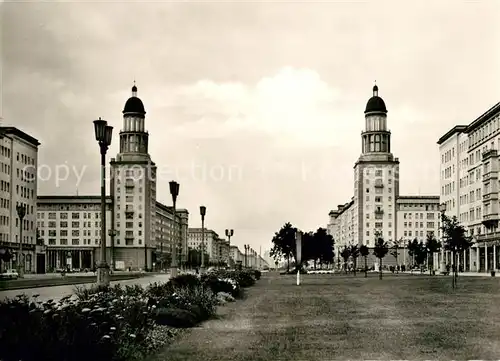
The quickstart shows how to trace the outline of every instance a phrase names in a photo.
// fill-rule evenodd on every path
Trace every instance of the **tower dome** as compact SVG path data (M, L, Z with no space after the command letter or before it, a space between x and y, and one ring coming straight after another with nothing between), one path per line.
M124 107L123 114L128 113L136 113L144 115L146 114L145 109L143 103L140 98L137 97L137 88L134 83L134 85L132 88L132 95L126 102Z
M373 95L368 101L365 110L364 114L368 113L377 112L387 113L386 105L385 104L384 100L380 97L378 95L378 86L374 84L373 91Z

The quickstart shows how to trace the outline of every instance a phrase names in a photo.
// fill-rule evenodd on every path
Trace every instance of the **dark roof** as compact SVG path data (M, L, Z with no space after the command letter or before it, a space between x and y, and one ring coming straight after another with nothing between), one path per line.
M146 114L145 110L142 100L137 97L130 97L127 101L124 108L123 113L135 113Z
M146 114L145 109L143 103L140 98L137 97L137 87L134 85L132 88L132 95L127 101L124 108L123 113L138 113L143 115Z
M441 145L443 143L450 138L453 134L464 132L467 128L467 126L465 125L457 125L450 130L438 140L437 144Z
M380 97L378 95L378 87L376 84L373 88L373 95L368 101L365 110L365 114L371 112L380 112L387 113L386 105L385 104L384 100Z
M40 142L37 139L18 129L19 128L13 127L8 126L6 127L0 127L0 133L7 134L11 134L16 136L36 146L40 146Z

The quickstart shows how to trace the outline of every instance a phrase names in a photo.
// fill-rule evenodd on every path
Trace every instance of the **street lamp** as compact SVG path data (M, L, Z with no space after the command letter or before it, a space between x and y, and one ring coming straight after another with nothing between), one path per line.
M103 286L109 285L109 266L106 261L106 200L105 181L106 177L105 166L105 158L108 148L111 144L113 126L108 126L106 121L100 118L94 121L95 136L100 148L101 160L101 259L97 267L97 284Z
M444 247L444 239L443 226L445 218L446 207L446 203L444 202L439 205L439 209L441 213L441 253L440 271L443 275L445 272L446 267L445 263L444 254L445 256Z
M108 231L108 234L111 238L111 242L112 248L111 246L110 263L110 267L111 271L114 271L115 269L115 260L114 243L114 239L117 234L117 231L113 228ZM113 227L113 226L114 225L110 226Z
M174 235L172 241L172 245L171 268L171 276L172 278L177 276L177 228L176 207L176 203L177 197L179 193L180 184L174 181L170 181L169 184L170 189L170 193L172 197L173 207L173 225Z
M249 267L248 266L248 261L247 259L248 253L250 246L246 244L244 246L245 252L244 254L245 268Z
M18 274L19 278L24 278L24 263L25 259L24 258L22 244L23 238L22 234L23 228L23 220L26 214L26 206L22 204L18 204L17 206L16 204L16 209L20 223L19 246L19 254L17 262L18 264Z
M228 266L231 266L229 265L231 258L231 253L230 255L231 245L230 240L231 238L234 234L234 230L232 229L226 229L225 232L226 237L228 237L228 250L229 248L228 257Z
M204 254L205 230L204 222L206 213L206 207L204 206L200 206L200 211L202 226L202 233L201 252L201 264L200 271L203 275L204 272L205 264Z

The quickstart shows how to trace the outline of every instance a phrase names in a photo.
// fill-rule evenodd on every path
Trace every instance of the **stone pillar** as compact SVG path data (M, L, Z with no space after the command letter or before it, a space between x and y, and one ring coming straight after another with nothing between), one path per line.
M495 272L497 267L496 254L496 245L493 245L493 263L492 268Z
M485 252L485 271L487 274L488 270L488 248L486 244L485 244L484 248Z
M466 272L466 250L463 250L463 272Z
M469 247L469 267L468 272L473 271L473 258L472 256L473 250L472 246L470 249Z
M476 252L476 272L479 272L480 270L480 249L478 245L475 250Z

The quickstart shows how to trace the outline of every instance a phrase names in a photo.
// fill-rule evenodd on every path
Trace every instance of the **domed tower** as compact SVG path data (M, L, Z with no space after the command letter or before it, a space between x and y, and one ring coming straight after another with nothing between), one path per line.
M378 86L374 84L373 91L373 96L368 101L365 110L365 130L362 134L362 153L390 153L390 131L387 130L387 109L384 101L378 94Z
M156 167L148 152L148 143L149 135L145 128L145 116L146 112L142 101L137 95L137 86L133 84L131 97L126 101L123 111L123 127L120 133L120 148L116 158L111 159L111 169L110 190L113 203L113 209L111 222L112 226L110 234L111 238L111 261L112 266L119 264L123 267L135 269L152 269L153 254L156 249L155 238L156 202Z
M135 84L132 88L132 95L126 102L123 111L123 128L120 134L120 154L135 154L148 155L148 139L149 135L145 130L145 109L143 103L140 98L137 97L137 88Z
M396 200L399 195L399 161L391 152L391 133L387 127L387 110L385 102L379 95L379 86L373 85L373 92L366 105L365 112L365 129L361 132L362 144L362 152L354 167L355 178L354 191L354 205L357 210L355 218L357 233L354 238L358 240L358 243L366 245L370 248L374 246L375 234L380 234L386 241L390 242L394 240L396 233Z

